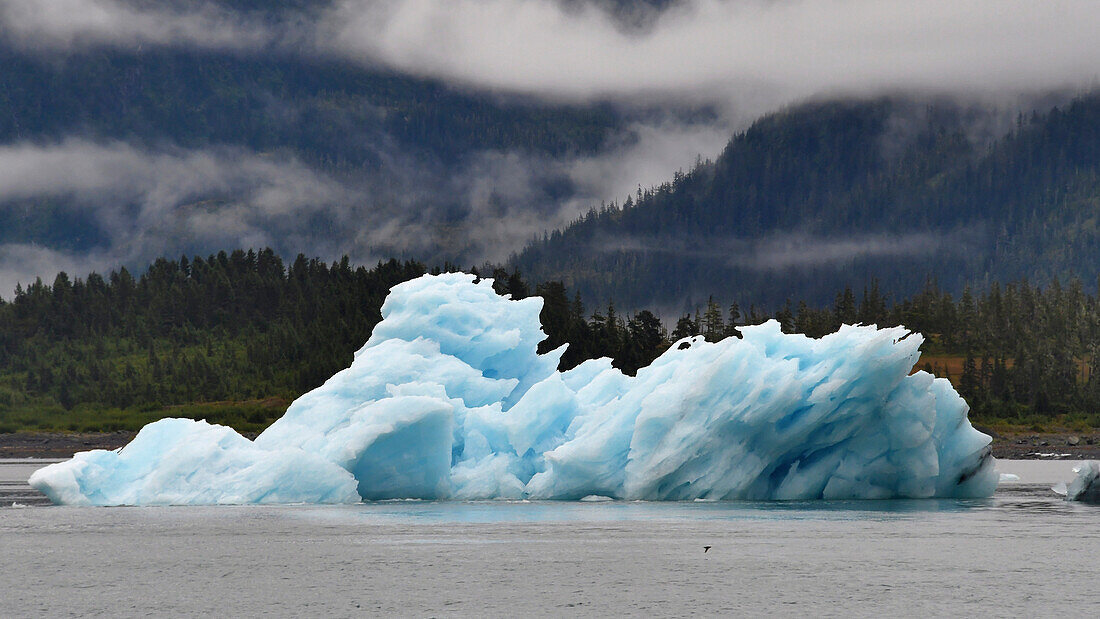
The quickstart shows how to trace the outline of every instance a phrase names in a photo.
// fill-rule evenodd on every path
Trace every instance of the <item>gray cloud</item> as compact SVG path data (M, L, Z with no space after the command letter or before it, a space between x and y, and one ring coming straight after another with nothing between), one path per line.
M324 235L305 231L307 221L319 215L348 226L349 207L362 193L314 171L292 158L262 156L237 149L148 151L123 143L98 143L81 140L70 140L54 145L19 144L0 146L0 203L14 204L26 199L53 198L72 212L83 212L107 239L106 245L81 255L19 243L0 246L0 295L8 295L15 280L26 282L37 276L52 278L57 269L76 269L75 274L84 275L89 269L143 262L151 258L186 251L243 246L308 246L317 251L325 250Z
M174 8L123 0L0 0L0 24L8 41L24 47L55 49L64 49L95 44L108 44L125 46L146 44L163 45L178 44L217 49L256 49L268 45L277 37L265 24L210 3L193 3L186 8Z
M106 268L117 267L117 261L111 257L96 252L81 254L54 250L33 244L0 244L0 297L9 298L18 284L26 285L33 282L36 277L42 277L45 284L52 284L54 275L61 271L82 276L93 271L103 272Z
M623 200L640 186L647 187L667 181L676 169L690 169L698 158L719 151L728 140L728 129L706 123L697 125L666 122L635 125L626 132L631 137L596 155L559 159L514 153L496 152L483 153L470 167L455 177L471 213L461 233L480 249L478 257L501 262L536 235L568 225L601 201ZM571 193L560 197L541 188L562 181L570 183Z
M843 237L817 237L801 234L784 234L771 236L751 244L749 252L729 257L730 266L747 266L756 270L771 271L814 266L842 265L856 259L869 258L895 258L927 256L939 252L950 254L957 253L960 247L960 234L907 233L903 234L862 234Z
M647 187L670 180L675 171L692 169L698 157L711 158L725 146L733 129L722 121L693 124L670 122L634 125L630 130L636 141L596 156L578 158L569 162L569 176L586 189L588 202L573 209L578 215L592 205L592 199L621 199L634 192L638 186Z
M603 253L624 251L663 254L672 254L720 262L731 268L744 268L765 272L821 266L842 266L858 259L922 257L938 253L949 255L960 253L962 247L980 237L985 232L981 226L970 226L965 230L931 233L865 233L842 236L824 236L801 232L782 232L755 239L693 237L677 239L663 238L657 239L633 236L599 239L592 248Z
M159 245L159 237L176 239L179 245L190 239L227 243L271 241L257 236L260 230L281 228L289 216L300 217L323 211L329 212L351 201L355 193L292 158L263 156L230 148L205 151L170 150L148 151L123 143L98 143L81 140L71 140L46 146L24 143L0 147L0 200L9 201L48 195L67 199L77 208L87 208L94 216L95 222L117 240L117 248L127 247L123 257L140 256Z
M215 3L191 2L187 10L134 0L0 0L0 28L8 41L28 49L81 49L95 45L171 45L258 52L274 49L351 59L471 87L572 102L602 99L650 108L670 101L717 105L723 116L713 124L654 123L632 127L620 144L593 156L560 159L516 152L482 152L457 171L418 161L399 151L382 152L382 170L360 178L333 177L290 157L265 155L234 149L203 151L140 148L127 144L72 140L53 145L19 144L0 146L0 202L56 195L87 211L110 238L110 245L89 256L75 256L22 244L0 247L0 296L11 277L51 276L49 264L121 264L187 249L264 245L333 258L344 252L363 262L397 253L421 257L458 254L468 261L502 260L537 233L564 225L601 200L621 199L635 188L667 181L676 168L690 168L697 154L714 157L734 129L766 110L814 95L875 93L914 89L975 97L1022 93L1090 82L1100 73L1094 34L1100 30L1100 13L1090 1L886 0L683 0L662 13L633 10L624 22L596 2L539 0L338 0L326 11L275 16L234 12ZM820 255L842 257L856 250L926 247L920 239L823 240ZM778 244L757 260L761 268L781 268L799 256ZM909 128L899 123L895 131L901 144Z
M820 0L746 1L696 0L675 4L639 30L627 28L601 9L536 0L391 0L343 0L321 21L322 38L334 52L405 71L449 79L476 87L523 92L565 100L666 96L735 103L743 109L766 109L778 103L826 93L869 93L900 89L927 89L970 92L1035 90L1084 83L1100 75L1100 58L1094 41L1100 29L1100 11L1088 0L1055 0L1051 2L967 0Z
M867 94L916 89L950 93L999 94L1088 85L1100 77L1100 56L1095 45L1100 16L1092 0L997 0L682 0L661 11L638 8L615 12L598 0L339 0L311 11L233 11L212 1L172 5L129 0L0 0L0 24L7 39L29 48L72 48L93 45L178 45L255 51L277 48L311 55L334 55L469 86L570 101L605 99L651 104L669 98L721 105L752 114L807 97L832 94Z
M142 264L155 257L230 248L271 246L288 256L299 252L333 259L345 253L363 264L396 255L428 259L456 258L469 264L504 260L538 233L567 224L603 198L627 196L638 185L648 186L665 180L670 169L689 167L700 153L719 148L726 139L726 131L712 132L706 127L667 123L632 127L632 137L600 154L579 159L493 151L482 152L458 170L411 159L398 150L384 151L382 170L350 177L325 174L290 156L260 154L237 148L194 150L167 148L152 150L126 143L72 139L52 144L21 143L0 146L0 204L32 204L45 197L92 222L107 240L84 255L20 243L0 246L0 296L8 296L17 281L28 282L39 276L50 281L58 269L82 276L90 269Z

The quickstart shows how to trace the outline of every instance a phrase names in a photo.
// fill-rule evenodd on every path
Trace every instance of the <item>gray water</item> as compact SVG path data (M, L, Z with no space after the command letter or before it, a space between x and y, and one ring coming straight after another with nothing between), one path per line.
M1020 482L1004 483L990 500L954 500L757 503L389 502L344 506L81 508L47 506L22 482L42 461L0 461L0 502L28 507L0 509L0 616L255 616L353 616L367 614L497 616L561 615L910 616L1025 616L1094 617L1100 615L1100 507L1065 502L1048 488L1071 477L1072 462L998 462L999 470L1020 475Z

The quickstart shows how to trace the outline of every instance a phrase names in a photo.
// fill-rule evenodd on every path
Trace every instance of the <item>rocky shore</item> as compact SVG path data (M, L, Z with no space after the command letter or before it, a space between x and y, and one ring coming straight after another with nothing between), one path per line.
M1005 459L1040 459L1091 460L1100 459L1100 433L1091 434L1055 433L1035 433L1002 435L983 429L981 430L993 437L993 453L995 457Z
M0 459L7 458L69 458L76 452L97 449L113 450L123 446L133 439L136 434L133 430L102 433L87 433L21 432L0 434Z

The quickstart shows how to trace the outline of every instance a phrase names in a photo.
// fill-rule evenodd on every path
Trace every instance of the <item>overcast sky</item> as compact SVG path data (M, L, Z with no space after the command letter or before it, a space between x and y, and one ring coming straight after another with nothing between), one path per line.
M1006 92L1091 84L1100 76L1100 55L1096 44L1100 15L1094 0L767 0L685 0L639 27L627 27L593 5L535 0L336 0L328 10L261 19L230 12L213 4L193 3L187 13L169 9L158 3L134 3L117 0L0 0L0 16L11 39L27 47L70 48L104 43L123 46L159 44L260 50L280 46L311 54L330 54L468 85L570 100L635 98L641 95L688 97L759 108L822 93L859 92L914 88L951 92Z
M150 45L176 45L228 49L258 49L274 41L279 35L272 27L212 4L194 3L187 11L173 10L154 2L141 3L123 0L0 0L0 21L10 42L29 48L52 49L75 49L104 44L123 46Z
M1100 11L1092 0L1021 1L1017 0L884 0L742 1L694 0L666 12L643 31L625 30L599 9L565 11L556 3L537 0L398 0L394 2L344 0L321 20L320 30L335 33L325 39L335 52L379 62L404 70L480 86L570 99L630 97L650 93L767 105L827 92L861 92L913 88L949 91L1006 91L1042 89L1093 80L1100 74L1100 55L1096 43L1100 25Z

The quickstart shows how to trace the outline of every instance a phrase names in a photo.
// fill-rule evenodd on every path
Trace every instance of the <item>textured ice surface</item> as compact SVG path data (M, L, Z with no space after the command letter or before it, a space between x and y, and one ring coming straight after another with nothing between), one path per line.
M1079 501L1093 503L1100 503L1100 461L1084 461L1074 468L1075 478L1065 486L1065 495L1067 500Z
M509 498L578 499L591 496L652 500L789 499L989 496L998 484L987 436L974 430L966 418L968 407L947 382L920 371L910 376L923 338L902 328L847 326L819 340L782 333L777 322L742 329L744 337L710 344L699 338L683 340L633 377L622 374L605 359L589 361L563 374L556 370L562 349L539 356L541 299L510 300L496 295L487 279L476 284L470 274L427 276L394 287L382 308L383 319L350 366L292 404L284 416L251 443L228 429L180 419L152 423L122 452L89 452L37 472L30 482L59 503L107 504L348 501L396 498Z
M344 469L314 454L291 448L262 451L230 428L187 419L162 419L143 428L131 443L117 451L96 450L76 454L73 459L38 470L30 477L30 484L45 493L54 503L82 505L225 504L306 502L317 503L351 502L358 500L354 478Z

